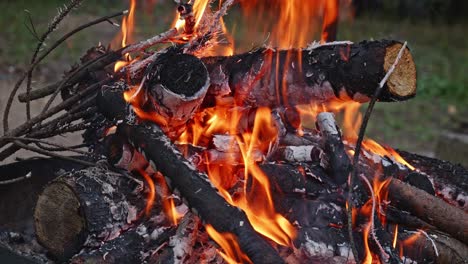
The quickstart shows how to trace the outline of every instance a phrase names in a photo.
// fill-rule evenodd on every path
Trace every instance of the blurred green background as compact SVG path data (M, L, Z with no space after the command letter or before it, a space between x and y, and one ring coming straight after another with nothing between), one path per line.
M379 103L371 120L367 135L381 143L385 143L393 147L432 156L438 156L436 149L441 135L450 131L467 134L466 127L468 123L468 57L467 22L465 17L467 13L467 1L417 0L361 0L357 1L341 0L340 23L338 27L338 40L348 40L355 41L384 38L402 40L407 40L416 62L418 73L418 94L414 99L399 103ZM26 0L9 1L1 0L0 5L2 12L0 19L0 88L3 96L12 88L11 84L20 70L26 66L38 41L31 32L30 20L39 35L46 30L48 23L66 1L60 0L44 0L40 1ZM59 80L63 74L89 48L99 42L106 44L111 42L120 29L107 22L79 33L71 38L44 61L36 73L38 85ZM137 0L135 41L155 35L168 29L175 16L176 3L170 0ZM104 15L129 8L128 0L89 0L83 2L79 9L73 11L47 43L51 43L65 33L77 26ZM245 41L242 37L243 27L248 27L243 22L240 7L235 7L229 13L226 19L228 29L234 32L234 38L240 42ZM120 23L120 18L113 21ZM252 43L257 46L263 43Z

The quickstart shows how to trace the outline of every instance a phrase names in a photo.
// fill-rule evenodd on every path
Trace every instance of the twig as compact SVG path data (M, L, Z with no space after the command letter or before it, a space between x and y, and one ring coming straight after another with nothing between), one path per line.
M386 253L381 244L377 238L375 234L374 222L375 214L376 201L375 194L373 190L372 186L369 181L365 176L361 175L359 175L361 179L365 182L371 194L372 207L371 211L370 220L370 232L374 241L378 247L382 256L385 258L382 262L387 263L390 256ZM369 238L365 238L363 239L367 239Z
M120 16L128 13L128 9L114 14L99 18L88 23L82 25L69 32L57 41L35 61L32 64L28 70L28 74L32 73L35 67L48 55L57 47L67 39L79 32L87 28L100 23L107 21L112 18ZM56 85L48 85L45 90L40 90L35 93L31 89L27 90L25 94L20 94L19 97L20 101L23 101L27 103L32 99L40 98L44 96L49 95L56 89ZM28 100L28 95L29 97L30 100Z
M26 179L31 178L32 174L33 173L29 172L24 176L23 176L16 178L13 179L0 181L0 185L6 185L22 181Z
M47 156L54 157L78 163L78 164L82 164L86 166L96 166L96 164L95 163L66 156L57 154L54 152L48 151L35 147L27 145L19 141L15 141L12 143L19 146L24 149L35 152L39 154L45 155Z
M358 168L359 156L361 151L362 143L367 125L369 120L374 106L381 92L383 87L390 76L393 72L395 68L403 54L403 52L407 45L406 41L402 46L394 62L384 77L375 91L366 111L360 128L358 137L355 148L355 152L353 158L353 167L352 171L350 175L349 183L348 198L347 200L348 204L347 210L348 224L348 233L350 241L350 245L355 256L357 262L359 262L356 246L353 239L352 220L352 209L353 205L352 200L353 192L353 188L355 180L358 176Z
M89 153L85 151L77 150L63 145L56 143L39 139L23 137L6 137L6 139L13 141L17 141L34 142L48 145L57 147L61 149L63 149L63 151L69 151L74 152L78 154L85 155L89 155ZM55 151L53 150L49 150L45 149L43 150L50 151Z
M37 56L43 46L45 41L51 33L55 31L62 20L75 8L84 0L72 0L67 6L66 4L64 9L59 8L59 12L57 16L53 19L47 30L41 37L34 53L31 60L31 64L35 64ZM29 94L31 90L32 73L34 68L33 65L28 72L27 80L26 93ZM26 106L26 110L27 120L30 120L31 116L30 109L30 103L27 99Z
M167 41L171 38L176 36L178 32L176 28L172 28L167 31L151 38L140 42L135 44L129 45L126 47L121 51L121 55L125 55L124 54L143 50L160 43L166 42Z
M93 71L97 68L105 67L105 66L114 61L115 61L114 56L120 51L115 51L117 52L112 52L104 54L101 56L84 64L79 68L72 72L67 78L60 82L60 84L49 99L43 109L41 113L45 113L49 108L61 90L68 84L68 85L72 84L79 79L85 74Z
M61 103L55 106L46 112L32 118L28 121L19 126L11 131L7 131L3 137L0 137L0 148L4 146L8 141L3 138L5 137L20 136L30 129L39 122L44 120L49 117L71 106L77 102L81 99L86 95L102 85L110 81L112 78L107 78L84 89L79 91L79 92Z
M12 104L14 98L21 85L26 77L29 76L29 71L24 73L20 79L18 80L9 96L5 109L3 118L4 134L7 134L9 127L8 117ZM40 44L36 50L35 55L32 57L34 58L37 54L42 46L45 39L48 35L49 34L54 31L60 22L68 13L72 9L66 8L65 12L60 12L58 16L55 17L48 30L43 36L44 39L40 42ZM82 0L73 0L69 6L73 8L77 6ZM76 5L74 4L76 1Z

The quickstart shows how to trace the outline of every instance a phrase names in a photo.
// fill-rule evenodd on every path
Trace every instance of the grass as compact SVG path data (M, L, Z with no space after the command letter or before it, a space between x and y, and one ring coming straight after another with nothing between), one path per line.
M416 98L407 102L386 104L378 104L371 120L368 135L378 141L382 141L396 147L418 152L431 152L440 132L445 129L449 129L451 125L451 117L447 109L451 109L450 113L459 115L466 114L468 102L468 42L465 33L466 25L462 24L457 25L433 24L423 21L416 23L376 17L366 17L342 22L339 26L338 38L358 41L366 39L392 39L407 40L414 56L418 71L418 94ZM56 13L56 8L67 1L61 0L47 0L41 1L20 0L16 1L0 1L0 8L7 11L0 18L3 31L0 41L0 69L6 65L26 65L37 42L24 25L26 18L23 9L29 9L38 33L45 31L50 20ZM110 42L119 29L113 28L109 23L79 34L50 56L47 63L61 67L71 65L88 48L100 41L104 43ZM171 4L157 5L151 10L144 12L138 9L136 25L136 40L146 38L167 29L173 19L175 5L170 1L166 1ZM96 1L85 1L81 8L72 12L71 16L49 42L71 29L94 18L128 8L125 1ZM241 19L239 12L233 11L227 19L229 29L235 25L229 22ZM243 24L237 24L235 38L242 40Z

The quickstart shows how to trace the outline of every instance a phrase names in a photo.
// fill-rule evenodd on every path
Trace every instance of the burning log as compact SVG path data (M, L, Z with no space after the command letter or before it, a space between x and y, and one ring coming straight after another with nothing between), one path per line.
M248 53L225 57L210 57L202 59L210 73L211 85L208 94L212 96L233 96L237 105L282 107L313 103L325 103L337 99L351 99L356 101L363 102L369 101L379 83L391 66L402 46L400 42L383 40L381 41L365 41L357 44L345 43L331 43L300 50L276 50L265 48L261 48ZM416 71L414 62L408 48L406 49L395 70L384 86L379 101L399 101L414 97L416 90Z
M397 179L392 179L392 180L389 186L389 198L399 207L404 210L408 210L416 216L458 239L468 245L468 215L463 211L446 203L442 200L423 191L404 183Z
M139 196L134 192L135 188L141 188L136 180L107 170L103 168L94 167L83 170L68 173L49 183L39 196L34 213L35 227L38 241L55 257L61 260L66 260L80 250L85 244L90 245L105 239L111 239L118 236L123 228L136 220L144 205Z
M144 78L148 78L146 86L150 95L151 105L156 108L156 112L163 116L168 123L171 123L171 127L176 127L186 123L191 118L202 102L208 89L209 83L209 79L207 69L200 59L188 54L174 54L169 51L158 56L155 62L146 69L146 73ZM145 81L143 79L141 86Z
M212 185L207 176L197 171L182 155L175 147L170 140L158 126L154 124L126 125L122 124L120 127L121 134L128 137L129 141L147 158L153 168L161 172L164 176L169 187L176 193L180 193L187 206L205 222L212 225L219 232L227 232L232 233L237 236L238 242L240 247L250 258L254 263L283 263L283 261L274 249L254 231L244 212L228 204Z

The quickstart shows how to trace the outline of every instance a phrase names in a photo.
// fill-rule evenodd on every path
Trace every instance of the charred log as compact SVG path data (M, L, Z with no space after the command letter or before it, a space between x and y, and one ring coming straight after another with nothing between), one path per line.
M157 113L163 116L173 126L181 125L191 118L202 102L208 89L209 83L209 79L207 69L200 59L188 54L177 54L169 51L158 56L156 60L146 69L146 73L144 78L149 78L145 82L146 88L149 92L152 106L156 108Z
M211 184L206 174L199 173L182 155L171 142L170 140L158 126L154 124L144 124L137 125L130 125L122 124L120 127L120 132L128 137L129 141L147 158L153 168L161 172L164 176L168 185L175 193L179 193L185 202L191 209L196 214L205 222L210 224L219 232L227 232L232 233L237 236L238 242L240 247L250 258L254 263L283 263L283 261L272 247L256 233L246 217L245 213L227 203Z
M453 164L447 161L440 160L419 155L410 153L405 151L398 151L401 156L420 171L424 173L429 177L433 184L434 189L436 190L437 195L452 204L466 211L468 210L468 171L462 166L458 164Z
M391 66L402 46L400 42L383 40L384 41L366 41L356 44L347 43L329 44L301 50L276 50L265 48L261 48L248 53L227 57L210 57L202 59L210 72L211 86L209 92L210 96L233 96L237 105L248 105L276 107L280 106L287 107L301 104L318 103L325 103L335 99L352 99L361 102L369 101L379 83ZM401 60L384 86L379 101L396 101L408 99L416 94L416 71L414 62L408 49L406 49Z
M101 240L117 237L123 228L135 220L144 207L143 202L139 196L133 192L136 188L141 187L136 180L114 173L102 168L95 167L79 171L67 173L48 184L39 196L34 213L36 235L39 242L55 257L60 260L65 260L75 254L85 245L99 244Z

